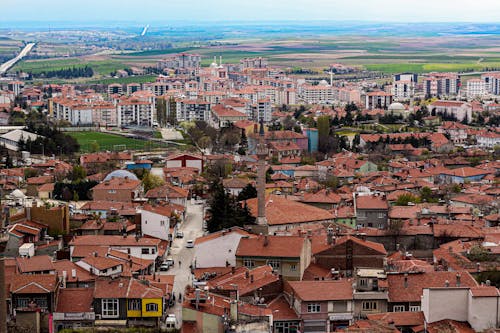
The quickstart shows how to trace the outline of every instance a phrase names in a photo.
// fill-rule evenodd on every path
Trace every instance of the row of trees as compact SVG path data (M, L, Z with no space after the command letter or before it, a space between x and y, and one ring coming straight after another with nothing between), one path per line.
M28 75L29 75L28 79L33 78L57 78L68 79L84 77L91 77L95 74L92 68L88 66L81 67L77 67L73 66L74 67L59 69L60 70L43 71L35 73L29 72Z

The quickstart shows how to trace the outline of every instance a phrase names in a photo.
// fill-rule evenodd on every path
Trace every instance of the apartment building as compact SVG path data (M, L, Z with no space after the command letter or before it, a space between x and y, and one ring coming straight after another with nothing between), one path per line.
M205 121L209 121L211 107L210 103L206 102L202 100L192 100L185 99L177 101L176 106L176 118L178 122L185 121L198 121L196 120Z
M479 97L483 97L488 94L488 92L486 88L486 83L484 80L480 79L471 79L467 81L467 98L471 99Z
M386 109L392 104L393 100L393 95L390 93L383 91L371 91L373 92L368 92L365 96L365 105L366 109L370 110L377 109Z
M182 53L176 54L159 61L157 64L157 68L162 69L168 68L178 70L178 69L195 68L199 68L201 64L201 57L199 54Z
M457 95L461 86L460 79L459 75L455 73L431 73L423 79L423 84L424 94L429 97L450 96Z
M336 90L330 85L326 81L322 81L319 85L304 84L299 87L299 98L303 100L305 103L312 104L324 104L336 102L337 98Z
M500 72L492 72L490 73L486 73L481 75L481 81L482 79L485 83L486 88L487 92L493 95L500 95Z

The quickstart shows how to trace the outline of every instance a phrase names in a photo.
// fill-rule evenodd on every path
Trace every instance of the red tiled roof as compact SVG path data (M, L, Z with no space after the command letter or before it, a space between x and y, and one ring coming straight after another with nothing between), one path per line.
M265 212L268 224L273 225L288 224L330 220L334 218L333 214L329 211L306 204L290 200L283 196L275 195L268 195L266 198L266 212ZM246 201L251 214L256 217L257 213L257 198L253 198Z
M27 274L23 275L18 275L12 279L10 287L10 292L17 294L41 294L47 293L54 292L58 283L58 277L54 274Z
M243 257L284 257L297 258L301 255L305 240L303 237L293 236L260 236L256 238L242 238L239 243L238 247L236 251L236 256Z
M289 281L285 283L285 292L290 293L292 290L295 296L305 302L313 301L324 301L347 300L352 300L353 296L352 279L342 279L344 280L322 281Z
M34 256L30 258L20 257L16 258L17 265L20 273L30 273L44 271L51 271L55 270L52 260L48 255L40 255L38 256Z
M359 209L367 209L371 210L375 209L382 210L387 210L388 208L388 204L386 200L379 196L357 196L356 199L356 208Z
M465 287L474 287L479 285L474 278L466 271L455 272L437 271L438 272L433 272L409 274L388 274L387 278L389 286L389 302L420 302L422 293L424 288L445 287L445 281L449 282L451 286L456 286L456 275L460 273L460 286ZM407 282L406 288L404 281L406 276Z
M367 318L370 320L378 320L393 324L398 327L403 326L413 326L422 325L424 322L424 317L423 312L419 311L420 312L392 312L371 314L367 314Z
M56 308L55 312L62 313L75 313L92 312L91 308L92 308L94 290L90 288L61 288L58 295Z

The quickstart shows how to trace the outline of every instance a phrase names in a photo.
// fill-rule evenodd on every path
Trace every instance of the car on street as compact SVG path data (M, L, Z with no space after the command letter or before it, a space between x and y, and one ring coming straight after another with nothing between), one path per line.
M163 262L160 266L159 270L162 271L168 271L170 267L170 266L167 262Z
M193 248L194 246L194 241L192 240L187 240L186 244L186 248Z
M180 231L180 230L176 232L176 238L183 238L184 236L183 231Z
M168 264L169 266L173 266L174 264L174 259L172 257L168 257L162 262Z

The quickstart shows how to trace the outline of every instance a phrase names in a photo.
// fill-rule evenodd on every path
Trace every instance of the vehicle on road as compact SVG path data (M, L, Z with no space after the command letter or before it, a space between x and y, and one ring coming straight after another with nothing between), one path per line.
M176 238L183 238L184 236L183 231L180 231L180 230L176 232Z
M177 320L175 314L168 314L167 318L166 319L166 326L167 330L171 330L176 328Z
M160 266L159 270L162 271L168 271L171 265L164 261Z
M173 266L174 264L174 259L172 257L168 257L162 262L168 264L169 266Z
M186 244L186 248L194 248L194 241L192 240L187 240Z

